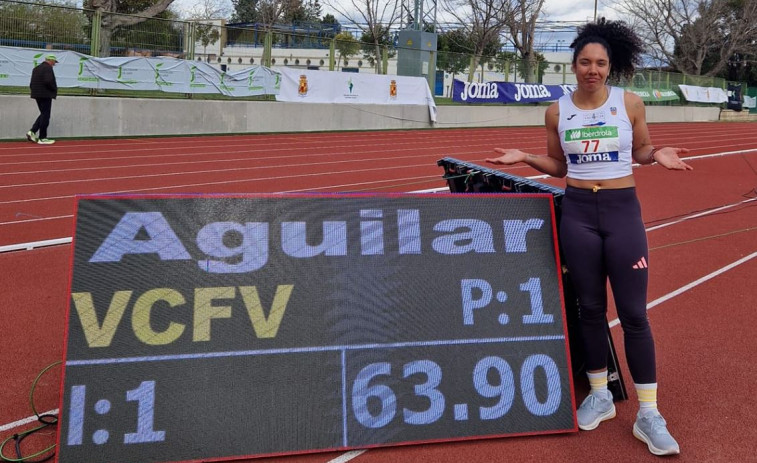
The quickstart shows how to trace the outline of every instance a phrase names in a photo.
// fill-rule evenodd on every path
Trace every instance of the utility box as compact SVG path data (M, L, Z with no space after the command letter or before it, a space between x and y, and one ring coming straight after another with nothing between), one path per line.
M437 44L437 34L415 30L400 30L398 36L398 42L397 75L412 76L422 76L427 79L429 87L432 91L435 87Z

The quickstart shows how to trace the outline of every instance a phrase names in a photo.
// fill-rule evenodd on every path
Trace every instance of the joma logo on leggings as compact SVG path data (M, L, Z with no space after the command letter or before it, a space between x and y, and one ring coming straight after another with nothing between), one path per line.
M581 154L569 154L569 157L571 164L579 164L597 162L618 162L619 155L617 151L612 151L610 152L595 153Z

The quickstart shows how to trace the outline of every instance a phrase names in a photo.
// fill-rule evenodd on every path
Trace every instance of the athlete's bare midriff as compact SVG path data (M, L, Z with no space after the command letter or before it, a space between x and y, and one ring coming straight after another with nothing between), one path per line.
M635 187L635 182L632 174L627 176L618 178L609 179L582 180L566 177L567 185L575 188L595 190L604 189L617 189Z

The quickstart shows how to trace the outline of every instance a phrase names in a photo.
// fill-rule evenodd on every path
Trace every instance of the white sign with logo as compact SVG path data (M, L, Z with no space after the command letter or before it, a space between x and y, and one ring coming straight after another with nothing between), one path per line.
M428 105L431 122L436 122L436 105L426 79L422 77L368 74L285 68L280 68L282 78L280 91L276 97L277 101L315 103L405 105Z
M687 101L695 102L714 103L724 103L728 101L728 97L726 92L724 89L715 87L703 87L684 85L678 85L681 91Z

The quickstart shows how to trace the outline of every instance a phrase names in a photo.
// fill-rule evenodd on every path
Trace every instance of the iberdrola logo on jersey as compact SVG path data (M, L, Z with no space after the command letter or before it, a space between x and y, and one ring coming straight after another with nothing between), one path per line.
M606 127L588 127L566 130L565 135L565 141L567 142L571 141L592 139L611 138L618 138L618 128L614 126L608 126Z

